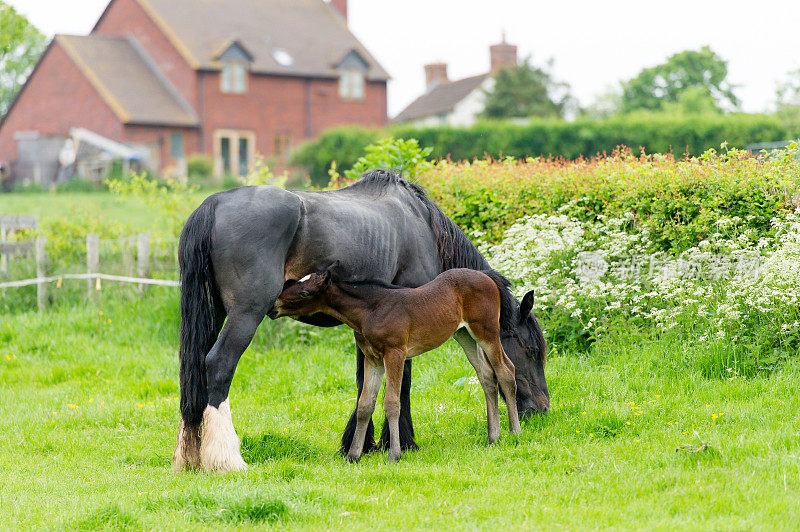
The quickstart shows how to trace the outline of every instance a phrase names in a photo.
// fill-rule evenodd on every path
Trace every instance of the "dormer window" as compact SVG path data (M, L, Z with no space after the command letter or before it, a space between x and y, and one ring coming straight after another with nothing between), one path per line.
M227 62L222 65L221 76L221 92L228 93L240 94L246 92L247 88L247 66L239 62Z
M222 93L237 94L241 94L247 92L249 66L253 59L252 55L246 50L240 42L236 41L226 43L222 50L215 58L220 63L220 89Z
M339 94L342 99L363 99L365 96L365 77L369 67L368 63L354 50L352 50L335 66L339 72Z
M339 83L339 94L344 99L362 99L364 96L364 74L361 70L353 69L347 69L341 71Z

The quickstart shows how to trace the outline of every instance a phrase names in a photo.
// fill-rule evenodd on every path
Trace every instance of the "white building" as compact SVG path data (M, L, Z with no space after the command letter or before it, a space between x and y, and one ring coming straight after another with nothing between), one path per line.
M506 43L504 38L502 43L490 46L491 72L455 81L450 81L447 74L447 65L443 63L425 64L426 92L416 99L394 118L394 122L402 122L420 126L470 126L475 123L479 114L483 111L486 92L491 92L494 86L493 75L500 67L517 65L517 46Z

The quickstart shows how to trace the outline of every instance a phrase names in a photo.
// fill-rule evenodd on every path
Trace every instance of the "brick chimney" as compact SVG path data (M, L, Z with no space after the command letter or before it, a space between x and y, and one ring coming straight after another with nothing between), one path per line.
M348 0L330 0L330 4L343 18L346 24L348 19Z
M517 65L517 46L506 43L505 33L504 35L501 43L490 46L491 73L495 73L499 68Z
M432 64L428 64L424 66L426 82L426 89L429 89L435 86L449 83L447 71L447 63L434 63Z

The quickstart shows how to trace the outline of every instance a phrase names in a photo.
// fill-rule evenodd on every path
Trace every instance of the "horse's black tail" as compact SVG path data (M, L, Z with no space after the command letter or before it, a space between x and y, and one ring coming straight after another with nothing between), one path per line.
M497 286L499 291L501 300L500 315L500 322L501 330L505 331L509 331L513 329L514 325L513 321L517 305L513 295L510 290L511 282L498 272L492 269L480 270L492 279Z
M217 335L214 312L214 279L211 261L211 241L215 215L216 202L210 198L205 201L190 215L181 233L178 250L181 284L180 362L180 380L181 392L180 409L185 428L199 427L208 398L205 370L205 358L216 340Z

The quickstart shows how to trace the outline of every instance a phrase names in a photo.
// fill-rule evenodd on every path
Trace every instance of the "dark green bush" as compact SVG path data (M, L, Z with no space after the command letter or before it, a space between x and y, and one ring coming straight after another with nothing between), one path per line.
M334 161L339 169L345 170L351 168L364 153L364 148L368 145L373 144L380 136L378 131L359 127L343 127L329 130L315 140L301 145L294 152L291 161L293 165L303 167L308 173L312 185L321 186L327 185L329 181L329 169Z
M730 147L742 148L751 143L790 139L791 134L776 117L741 113L725 115L669 115L661 113L639 113L628 115L619 115L603 120L582 119L571 122L560 120L535 120L528 124L512 124L500 122L479 123L470 128L429 127L424 129L400 125L392 129L396 137L418 139L421 146L433 148L433 157L449 157L456 160L503 156L525 157L530 156L552 156L573 159L581 156L588 157L603 153L610 153L621 144L637 150L642 147L648 153L674 153L677 157L686 154L697 156L710 148L716 148L726 141Z
M198 178L202 179L210 177L213 173L213 160L209 155L197 153L199 154L192 154L187 157L187 173L190 178Z
M305 144L296 152L292 163L306 169L315 185L327 184L330 165L335 160L340 171L350 168L368 145L385 136L418 140L421 147L432 148L432 157L456 160L471 160L475 158L507 156L522 157L551 156L572 159L613 152L618 145L630 146L636 153L641 147L648 153L672 153L679 157L685 154L696 156L725 142L731 147L741 148L753 143L793 139L793 133L775 116L738 113L725 115L671 115L663 113L637 113L611 117L605 120L581 119L571 122L555 119L539 119L526 124L502 122L483 122L468 128L442 127L417 127L406 125L395 125L384 131L345 127L329 130L313 141Z

